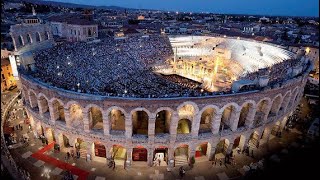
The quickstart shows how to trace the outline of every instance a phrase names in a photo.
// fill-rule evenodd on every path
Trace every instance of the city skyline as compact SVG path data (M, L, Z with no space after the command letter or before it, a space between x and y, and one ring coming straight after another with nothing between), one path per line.
M191 12L205 12L227 14L242 14L259 15L282 16L298 16L315 17L319 17L319 1L313 0L307 0L303 2L298 0L276 0L262 1L244 0L240 1L234 0L206 0L196 1L186 0L184 1L180 0L170 1L170 4L167 0L161 1L151 1L141 0L131 1L127 0L109 1L94 0L90 1L80 0L52 0L58 2L62 2L79 4L99 6L117 6L126 8L141 9L147 9L168 11Z

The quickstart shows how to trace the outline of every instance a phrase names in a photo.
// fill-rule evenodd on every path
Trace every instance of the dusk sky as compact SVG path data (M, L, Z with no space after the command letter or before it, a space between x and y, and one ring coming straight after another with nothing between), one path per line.
M319 17L319 0L54 0L52 1L75 3L79 4L94 5L98 6L102 5L111 6L117 6L129 8L142 9L151 9L171 11L201 12L207 12L233 14L248 14L271 15L294 16L310 16Z

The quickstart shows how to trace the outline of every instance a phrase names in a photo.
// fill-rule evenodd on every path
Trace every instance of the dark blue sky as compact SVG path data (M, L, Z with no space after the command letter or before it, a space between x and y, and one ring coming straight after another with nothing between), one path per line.
M93 5L97 6L102 5L110 6L110 5L130 8L143 9L155 9L162 10L194 12L205 12L239 14L248 14L271 15L298 16L310 16L319 17L319 0L52 0L54 1L74 3L80 4Z

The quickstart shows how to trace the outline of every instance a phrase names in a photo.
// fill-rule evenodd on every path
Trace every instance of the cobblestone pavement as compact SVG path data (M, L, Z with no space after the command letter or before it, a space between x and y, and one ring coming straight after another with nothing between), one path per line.
M261 159L275 154L281 158L283 153L290 147L292 147L292 143L297 140L302 138L301 132L293 128L291 131L283 133L281 139L272 135L268 144L264 143L260 145L258 149L254 149L254 156L250 157L245 155L234 152L236 165L232 165L212 165L212 162L207 161L203 162L197 162L192 169L189 167L185 166L186 174L182 179L205 180L211 180L220 179L217 177L227 176L227 177L236 179L241 177L242 173L241 169L244 165L248 165L253 162L257 162ZM83 170L90 172L88 176L88 180L119 179L129 180L142 179L158 179L156 180L168 179L173 180L180 179L178 167L173 168L171 172L167 171L166 167L135 167L133 166L126 170L122 167L118 166L113 170L108 168L104 159L100 159L90 162L80 158L81 159L70 159L67 163ZM44 146L40 140L34 137L33 132L28 130L28 126L23 123L23 130L14 130L19 139L24 134L28 134L30 141L28 146L23 148L19 148L11 150L11 153L18 165L29 171L32 179L48 179L42 176L45 168L51 169L50 175L50 179L61 179L65 171L48 163L36 159L30 156L44 147ZM58 160L64 161L64 157L66 156L66 149L62 149L58 154L51 149L43 153ZM24 119L22 110L17 112L18 118L10 121L14 125L20 123ZM21 109L23 105L16 105L12 108ZM298 148L299 144L296 143L294 148ZM77 180L77 175L73 177Z

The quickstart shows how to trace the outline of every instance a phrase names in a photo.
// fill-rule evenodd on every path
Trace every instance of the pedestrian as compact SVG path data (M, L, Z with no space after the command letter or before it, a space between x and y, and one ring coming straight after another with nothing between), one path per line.
M115 161L113 161L113 170L115 170L115 165L116 167Z
M182 165L179 169L179 174L182 178L184 174L183 173L183 169L184 171L183 167Z
M67 153L67 157L69 160L70 156L70 153L68 151Z
M222 160L221 159L219 160L220 166L222 166Z

